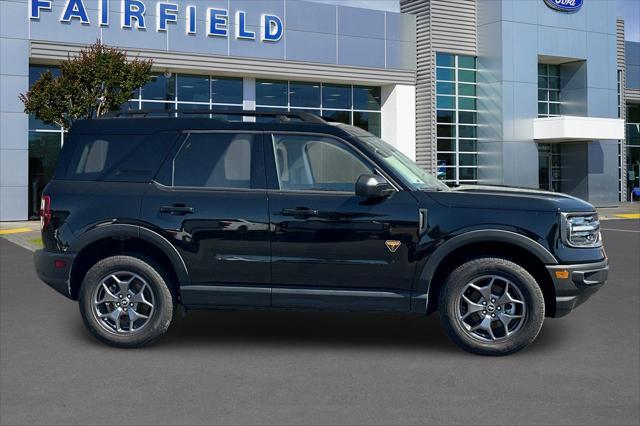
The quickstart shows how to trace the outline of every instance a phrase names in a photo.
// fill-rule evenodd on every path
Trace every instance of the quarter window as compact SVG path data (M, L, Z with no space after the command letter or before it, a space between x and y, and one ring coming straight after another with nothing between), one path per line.
M206 134L190 134L174 158L172 166L172 186L215 188L233 188L248 189L256 187L252 182L252 167L254 146L256 142L253 134L230 134L216 133Z
M273 146L280 188L284 190L304 190L354 192L355 183L362 174L372 173L372 169L358 156L343 144L332 138L318 136L296 135L275 135L273 139Z

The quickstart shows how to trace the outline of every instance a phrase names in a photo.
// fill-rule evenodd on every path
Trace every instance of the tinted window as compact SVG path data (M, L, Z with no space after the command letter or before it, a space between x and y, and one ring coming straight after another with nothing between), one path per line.
M172 168L173 186L217 188L242 188L247 189L256 187L256 180L252 173L252 168L257 157L254 153L256 144L254 134L244 134L202 133L204 134L190 134L173 160Z
M90 135L70 134L65 141L55 173L56 178L76 180L100 180L114 182L148 182L152 179L168 151L176 139L176 135L171 132L163 132L152 135Z
M147 136L143 135L75 135L71 134L65 142L63 150L69 152L62 157L70 159L66 165L66 178L73 180L98 180L116 171L120 163L127 159L136 151Z
M346 146L340 142L328 137L305 135L275 135L273 145L280 187L285 190L312 190L353 192L355 188L355 183L360 175L372 173L372 169L365 164L359 157Z

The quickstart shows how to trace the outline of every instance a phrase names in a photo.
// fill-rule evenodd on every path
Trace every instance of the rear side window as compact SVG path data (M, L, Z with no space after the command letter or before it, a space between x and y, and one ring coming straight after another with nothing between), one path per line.
M173 132L162 132L150 135L105 134L99 135L75 134L71 133L65 142L58 163L55 175L56 179L95 181L149 182L155 174L170 148L178 136Z
M188 136L173 159L172 166L172 185L179 187L221 188L240 189L254 189L264 187L264 171L261 166L262 161L259 138L255 135L246 133L193 133Z

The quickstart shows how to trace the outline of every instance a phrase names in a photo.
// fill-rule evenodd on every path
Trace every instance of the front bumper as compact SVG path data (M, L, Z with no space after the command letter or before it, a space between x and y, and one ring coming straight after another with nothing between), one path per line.
M71 298L69 284L71 267L75 258L75 253L63 253L55 251L43 250L37 250L34 254L34 263L37 274L40 279L54 289L67 297Z
M553 317L561 317L567 315L574 309L586 301L606 283L608 277L609 267L608 259L604 259L603 261L595 263L567 265L549 265L547 268L553 280L556 294L556 308Z

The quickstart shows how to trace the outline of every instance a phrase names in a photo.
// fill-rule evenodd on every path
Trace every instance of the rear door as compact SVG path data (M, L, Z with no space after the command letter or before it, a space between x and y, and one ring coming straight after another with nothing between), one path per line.
M190 282L181 286L183 303L188 306L270 306L270 240L262 138L261 133L237 132L188 132L165 163L160 173L145 197L142 210L142 219L161 228L161 232L176 248L182 257L189 272Z
M283 133L264 138L269 180L269 203L272 228L272 305L279 307L305 307L323 309L406 311L409 306L409 297L416 267L416 249L419 211L417 202L409 192L400 190L383 199L366 199L355 195L355 182L360 175L375 173L376 167L344 141L325 135Z

